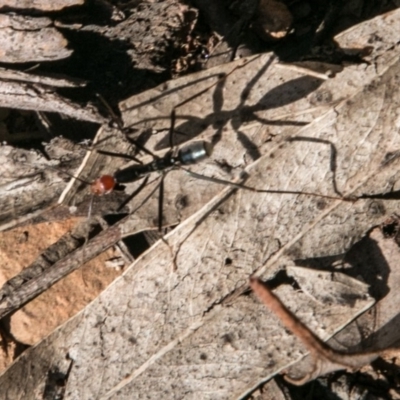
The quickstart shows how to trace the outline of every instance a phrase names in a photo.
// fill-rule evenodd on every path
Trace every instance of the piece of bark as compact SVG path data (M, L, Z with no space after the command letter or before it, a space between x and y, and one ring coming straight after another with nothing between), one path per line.
M4 230L4 225L20 217L24 218L37 211L41 212L54 201L56 195L60 193L65 185L64 181L58 177L54 170L45 168L48 161L33 151L29 151L18 149L14 149L9 146L0 146L1 189L0 193L2 206L0 217ZM46 186L42 184L43 178L46 182L46 175L48 179Z
M47 18L34 18L26 16L17 16L2 14L0 16L0 42L1 46L0 61L6 63L11 63L36 62L57 60L69 57L73 51L67 49L68 42L57 29L48 26L53 22ZM40 42L40 46L36 45Z
M59 259L64 257L82 245L87 239L91 230L92 230L99 225L95 225L95 221L84 221L77 225L72 231L65 234L54 244L48 248L46 250L32 265L25 268L20 273L9 280L2 287L0 291L0 300L14 292L26 282L42 275L44 270L48 269Z
M55 11L60 10L66 7L82 5L84 4L84 0L57 0L53 1L43 0L3 0L1 6L4 8L20 9L27 10Z
M65 188L66 181L74 172L85 151L80 146L73 146L69 149L58 146L59 141L56 137L52 142L54 146L48 145L48 154L52 155L54 160L50 161L37 152L14 148L6 145L0 146L0 199L2 206L0 214L0 230L5 230L30 219L35 215L40 214L49 207L55 214L59 213L58 219L66 219L65 211L55 206L57 199ZM66 171L69 176L61 171ZM87 210L84 215L87 215Z
M33 83L38 83L49 86L54 87L82 87L86 86L87 82L80 79L73 78L67 77L58 77L52 76L38 75L27 73L20 71L11 70L3 68L0 68L0 79L7 80L26 82Z
M4 81L0 81L0 107L6 107L25 110L29 110L53 112L59 113L80 120L98 123L102 123L106 120L93 105L89 104L83 107L79 104L72 101L56 93L53 88L38 83L30 84L20 82Z
M49 288L61 279L81 266L85 258L91 259L102 253L123 238L120 227L125 222L123 221L99 234L86 245L77 250L69 256L65 257L61 253L61 259L57 264L52 264L43 256L44 265L40 265L37 261L26 271L9 281L2 287L0 304L0 318L3 318L22 306L43 292L43 288ZM66 242L66 246L70 248L62 249L65 254L69 254L72 248L76 249L76 238L72 237L72 241ZM54 252L50 253L54 256Z
M2 320L3 326L10 335L9 343L17 342L32 346L69 318L75 314L92 300L111 282L120 274L120 268L104 268L106 262L119 256L118 252L111 249L84 266L78 271L69 275L62 283L57 284L16 312L8 318ZM88 237L79 238L75 236L77 232L73 225L77 226L80 218L70 218L69 220L25 226L6 233L0 233L0 283L15 276L19 279L23 276L28 280L32 278L41 271L43 267L50 266L56 256L62 256L63 252L70 250L71 242L84 242ZM24 251L15 253L15 257L9 258L7 252L8 247L23 247ZM35 270L23 268L33 262L42 251L49 247L35 263ZM64 247L59 246L63 240L60 240L56 250L53 245L64 232ZM1 370L5 369L1 362L4 355L0 349L0 360ZM10 350L10 356L16 355L18 351ZM19 284L14 279L13 284ZM46 260L46 256L52 257ZM51 310L47 307L51 304Z

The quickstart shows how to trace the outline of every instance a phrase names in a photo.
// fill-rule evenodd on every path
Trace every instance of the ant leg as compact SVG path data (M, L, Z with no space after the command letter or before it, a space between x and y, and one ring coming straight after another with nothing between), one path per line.
M237 188L259 193L285 194L302 195L312 196L317 197L338 200L349 201L354 202L356 199L349 198L341 196L332 196L315 193L309 192L299 191L279 190L259 189L242 184L217 178L215 178L196 173L185 168L179 167L190 175L197 179L208 181L215 183L220 184L236 187Z
M174 146L174 133L176 118L176 110L175 108L171 111L170 120L169 138L169 142L170 148L172 150Z
M163 173L161 177L159 192L158 209L158 231L160 232L162 231L163 213L164 191L164 181L166 174L167 173ZM170 119L169 138L169 143L171 151L171 155L173 153L174 141L174 133L176 118L176 113L175 108L173 108L170 115Z
M140 150L147 154L148 155L152 156L155 159L159 159L159 157L151 151L149 150L144 146L139 143L135 140L126 135L125 135L128 141L131 143ZM122 130L123 133L126 133L124 132L126 131Z
M332 183L334 191L338 196L343 197L342 193L338 190L336 182L337 159L337 151L335 146L331 141L323 139L307 137L298 136L294 136L294 137L287 138L286 141L290 142L299 141L304 141L309 142L320 143L329 145L331 150L330 163L330 170L332 173Z
M120 117L116 115L111 106L110 105L101 94L97 93L96 94L97 98L100 100L103 105L107 110L107 111L111 117L112 120L116 123L118 127L122 130L122 122Z
M116 115L109 104L107 102L100 94L97 94L98 97L103 104L106 108L111 117L112 120L116 123L118 127L121 132L125 133L123 124L121 118ZM136 141L136 140L129 138L129 136L125 135L128 141L135 145L138 149L151 156L156 159L159 158L159 157Z
M165 174L163 174L160 181L159 190L158 212L158 229L160 233L162 231L163 213L164 190L164 182Z

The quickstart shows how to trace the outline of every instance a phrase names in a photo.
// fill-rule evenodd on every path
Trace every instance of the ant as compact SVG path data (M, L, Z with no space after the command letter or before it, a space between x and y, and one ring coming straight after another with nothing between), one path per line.
M91 192L95 195L104 195L112 192L117 185L134 182L142 178L145 178L144 184L146 184L148 175L153 172L161 172L167 169L179 168L182 165L189 165L197 163L210 156L212 152L212 148L211 144L205 141L197 141L183 147L176 154L171 150L163 157L154 158L154 161L146 164L139 164L128 166L127 168L118 170L112 175L102 175L91 184ZM165 174L163 174L160 184L158 229L160 232L162 228L162 215L163 187ZM123 208L134 196L138 192L135 192L130 196L118 207L117 211ZM112 155L108 151L107 155ZM124 155L114 155L124 157ZM104 154L107 152L99 151Z
M339 196L332 196L309 192L286 190L281 190L259 189L235 182L203 175L189 170L185 166L196 164L211 156L213 149L211 143L204 141L195 141L188 144L179 149L177 153L172 150L168 151L163 157L159 157L134 141L132 142L141 150L153 156L154 161L144 164L135 164L118 170L112 175L107 174L101 176L94 181L90 186L92 194L100 196L111 193L117 185L135 182L145 177L143 184L146 185L148 176L153 172L163 172L159 186L159 195L158 230L162 231L163 209L163 205L164 179L167 172L173 169L181 169L196 179L204 180L219 184L233 186L242 189L260 193L299 194L338 200L350 200ZM97 150L101 154L132 159L138 161L135 157L124 154L115 153L102 150ZM175 123L175 109L171 113L171 123L169 131L169 136L173 135ZM117 211L121 210L137 193L137 191L131 195L118 207Z
M113 175L104 175L95 180L91 185L91 190L94 195L102 195L107 194L113 191L117 184L121 184L134 182L144 177L153 172L159 171L160 172L170 168L178 167L181 165L189 165L197 163L211 155L212 151L212 146L209 142L203 141L197 141L182 147L175 156L172 149L160 158L145 148L134 141L133 143L141 150L143 150L155 158L152 162L145 164L131 165L124 169L117 170ZM136 158L126 155L99 150L98 152L101 154L133 159L138 162ZM171 135L174 128L175 115L173 110L172 115L172 120L170 130Z
M211 155L214 145L206 141L198 141L192 142L182 148L177 152L173 152L173 137L175 129L176 114L176 110L180 107L209 90L211 87L220 85L235 69L218 78L217 82L178 104L174 106L170 114L170 126L168 131L170 150L164 156L159 157L136 141L126 136L127 138L136 148L153 157L153 161L142 165L139 160L133 156L101 150L97 150L98 153L105 155L133 160L140 163L116 170L113 174L102 175L90 184L91 191L93 195L103 195L111 193L120 184L132 183L144 178L144 179L138 190L133 193L118 207L117 211L119 211L146 185L149 175L153 172L162 172L162 176L158 186L159 190L158 217L158 228L160 232L163 224L163 207L164 179L168 171L175 169L182 169L193 177L199 179L219 184L232 186L242 189L260 193L279 193L284 194L305 195L338 200L352 200L343 197L335 188L336 196L331 196L309 192L300 191L276 190L263 190L227 180L211 177L196 173L184 167L191 165L196 164L207 158ZM124 133L124 128L122 122L113 112L110 106L99 96L100 99L106 107L114 120L117 124L120 131ZM153 191L142 204L142 206L153 193ZM78 179L87 184L82 179ZM297 139L289 139L292 141Z

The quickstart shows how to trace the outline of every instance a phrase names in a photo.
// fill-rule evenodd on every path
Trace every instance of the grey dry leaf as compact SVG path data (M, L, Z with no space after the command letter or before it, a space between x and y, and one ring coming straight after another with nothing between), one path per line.
M44 11L55 11L60 10L66 7L75 6L84 4L84 0L55 0L51 1L45 0L2 0L2 7L8 7L14 9L34 9Z
M286 380L295 385L302 385L320 376L337 370L346 369L351 371L359 369L363 366L370 363L379 356L379 352L346 354L334 350L326 344L305 325L291 312L285 306L273 292L259 280L251 279L250 286L260 300L268 308L278 317L285 327L291 331L294 335L300 339L310 353L310 358L312 356L311 369L300 378L293 378L289 375L284 376ZM345 277L350 287L357 282L352 282L348 277ZM343 300L347 297L343 296Z
M400 250L395 237L385 237L382 231L386 225L399 226L398 218L387 221L381 228L376 228L356 246L350 251L347 260L354 265L360 264L360 271L364 277L375 280L372 289L378 300L368 313L361 316L327 342L328 344L323 343L294 316L285 312L285 308L267 288L255 282L255 287L267 307L275 305L275 313L294 334L299 337L310 351L309 359L303 360L292 367L285 378L294 384L303 384L325 373L341 369L359 369L368 364L373 360L380 356L392 359L398 357L399 353L398 343L400 338L399 333L398 311L400 301L397 288L400 284L400 270L399 266ZM289 267L288 273L295 278L305 293L311 288L311 295L322 298L328 306L333 292L339 296L336 300L351 298L356 282L345 275L328 272L314 271L309 270L306 277L306 268ZM369 336L355 338L354 331L363 332ZM345 352L346 346L354 348L354 342L358 344L356 351ZM297 376L304 376L301 378L290 378L294 370ZM325 279L309 279L318 274ZM340 350L334 350L331 346L338 347L340 343ZM363 284L359 282L360 290Z
M55 369L67 372L66 355L73 360L64 398L106 398L131 399L132 393L158 399L161 393L168 398L229 398L242 396L303 356L304 351L294 337L285 333L252 296L240 296L247 288L248 275L256 274L268 279L283 267L285 258L304 258L342 253L372 226L397 210L396 204L375 199L360 199L354 203L302 195L253 193L228 187L203 196L199 181L183 180L181 170L169 181L172 195L186 189L199 210L143 255L118 279L84 310L40 343L26 352L0 378L1 389L11 398L20 397L22 393L42 393L46 376ZM378 51L371 54L373 64L350 67L333 79L322 82L288 70L281 75L284 83L274 90L273 80L267 71L277 73L270 55L261 56L236 69L211 93L190 103L192 110L178 109L177 130L216 142L214 160L225 160L235 168L249 164L247 185L269 189L293 189L334 195L329 161L331 148L326 141L333 143L337 151L335 172L337 186L346 196L388 191L398 179L396 167L400 160L386 158L387 154L398 150L397 91L400 67L393 62L383 69ZM366 296L357 297L351 308L341 300L329 307L284 284L277 291L283 302L324 340L370 306L373 301ZM163 129L167 126L170 107L180 102L179 95L188 96L183 80L179 80L127 101L122 106L126 125ZM201 76L218 75L219 69L193 76L197 87L210 84ZM210 162L204 164L205 172L225 177L231 177ZM394 27L395 14L382 18L382 23ZM282 137L269 146L262 143L276 134ZM308 141L284 141L289 136L312 139ZM165 142L152 138L150 142L165 148ZM391 60L398 56L397 47L392 46ZM315 95L314 89L321 87L326 96ZM252 164L255 149L263 155ZM237 63L221 68L226 72L233 69ZM383 74L374 79L377 69ZM331 100L321 105L319 99ZM165 203L174 204L172 196ZM24 383L16 388L15 381Z
M82 105L72 101L67 98L60 95L50 86L45 85L38 83L27 83L15 81L0 81L0 107L9 108L7 107L25 110L30 110L50 112L55 112L72 117L78 120L88 121L98 123L105 123L105 119L92 104L88 104L82 108Z
M69 82L64 79L57 79L46 77L39 77L34 75L9 71L3 69L0 73L0 107L60 113L81 120L101 123L105 123L105 118L100 115L96 108L89 104L84 107L56 93L53 86L78 86L83 82ZM49 26L53 22L48 18L34 18L23 16L0 14L0 61L6 63L16 63L50 61L69 57L73 51L67 49L68 42L57 29Z
M81 79L75 78L68 78L64 77L58 78L48 76L40 75L35 75L27 73L22 71L18 71L2 68L0 68L0 78L6 80L10 80L23 82L38 83L54 87L81 87L86 86L87 82Z
M0 14L0 41L1 45L0 58L0 62L11 63L19 63L37 61L48 61L62 59L70 56L72 51L67 49L68 42L58 30L52 27L48 27L53 23L49 18L34 18L27 16L19 16ZM42 43L38 47L37 43Z

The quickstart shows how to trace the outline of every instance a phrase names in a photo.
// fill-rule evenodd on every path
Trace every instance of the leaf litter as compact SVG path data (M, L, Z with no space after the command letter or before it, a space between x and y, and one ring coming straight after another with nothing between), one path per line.
M227 394L242 393L255 385L267 375L265 364L280 364L271 357L260 361L257 378L245 356L249 346L258 340L246 340L248 331L240 323L253 321L260 325L262 309L247 297L237 297L247 286L247 277L256 272L265 279L270 278L281 268L280 260L289 255L295 258L305 258L319 255L341 253L359 238L372 225L394 211L396 206L370 199L363 199L351 204L338 201L322 201L304 196L297 198L288 195L266 196L226 188L211 202L166 238L175 253L175 260L166 259L165 243L158 243L148 252L90 306L74 319L78 326L66 340L61 333L60 340L76 363L85 363L82 354L92 352L87 362L100 351L103 359L92 364L92 368L101 368L113 353L117 342L124 344L129 338L131 345L129 351L123 346L124 363L118 367L120 378L103 373L101 380L91 377L90 385L84 387L77 380L82 378L71 373L69 395L74 397L80 389L110 395L119 388L128 395L132 382L136 390L149 390L149 382L154 393L167 387L171 377L159 381L157 386L151 377L168 371L179 376L179 370L188 372L188 363L182 363L182 350L193 349L193 355L187 354L194 390L202 360L210 369L214 364L212 356L221 352L214 345L220 337L229 356L225 365L229 367L233 356L242 357L242 370L230 372L211 369L205 375L214 377L209 384L200 383L212 392L214 386L223 387L220 398ZM337 148L337 185L345 194L362 193L383 193L396 179L396 173L391 170L398 160L384 163L389 150L397 147L395 139L378 133L389 129L387 111L395 110L396 102L394 90L398 72L395 66L372 86L346 104L339 104L333 112L328 113L301 131L301 137L315 137L323 133ZM332 190L328 167L309 174L311 166L328 165L310 145L283 141L249 168L249 185L253 180L258 184L266 175L284 186L294 181L297 189L320 192ZM355 129L344 128L346 118L355 124L362 121L359 137L348 138L344 134ZM324 316L324 310L313 312L308 300L302 305L296 304L320 321ZM93 343L89 328L99 329L99 320L103 340L100 346ZM257 365L256 352L260 358L268 355L272 345L266 344L265 351L259 347L251 353ZM364 297L355 315L371 305L371 301ZM50 342L51 336L30 352L38 351ZM299 358L298 349L287 353L289 359ZM96 314L97 308L106 309L106 317ZM82 341L79 332L83 328L87 334L87 339ZM284 298L289 299L301 294L291 291ZM172 262L177 264L177 273L171 273ZM370 161L369 153L374 145L375 153ZM372 164L367 175L362 168ZM253 331L265 331L266 327L257 327ZM309 326L316 324L311 320L304 321ZM329 336L336 329L328 326ZM186 392L188 387L181 387L176 390ZM110 335L110 340L103 336L107 331ZM30 356L28 351L22 358ZM278 160L286 165L278 165Z

